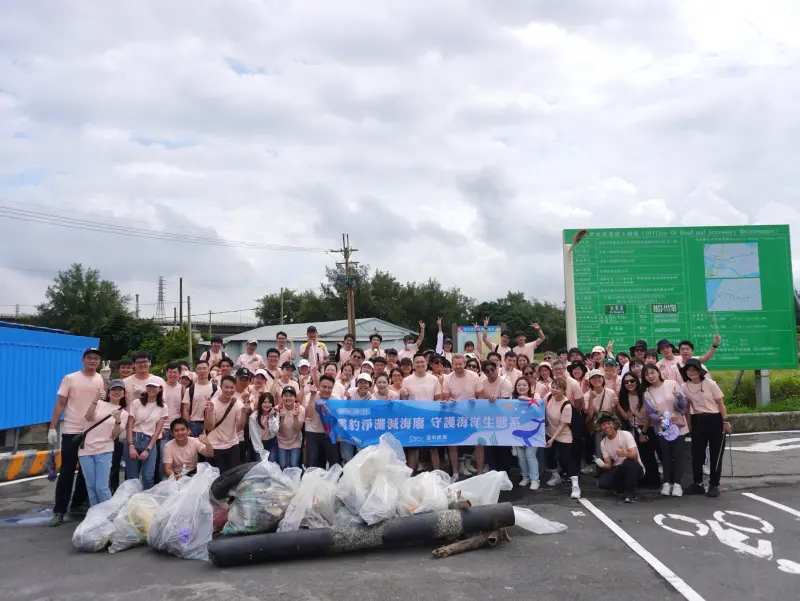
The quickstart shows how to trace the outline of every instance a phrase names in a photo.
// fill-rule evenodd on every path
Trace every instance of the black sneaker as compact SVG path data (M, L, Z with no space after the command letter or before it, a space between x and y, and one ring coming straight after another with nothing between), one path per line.
M85 516L87 513L89 508L88 504L81 504L83 505L74 506L69 509L69 514L76 517Z
M690 495L702 495L707 494L702 484L695 483L686 488L683 494Z
M61 526L64 522L64 514L60 513L53 513L53 514L48 524L51 527L56 527Z
M718 486L709 486L708 492L706 493L708 497L719 497L720 495L720 491Z

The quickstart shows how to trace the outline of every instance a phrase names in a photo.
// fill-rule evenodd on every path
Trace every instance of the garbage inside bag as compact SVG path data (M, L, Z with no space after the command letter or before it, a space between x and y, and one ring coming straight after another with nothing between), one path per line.
M398 516L405 516L430 512L447 510L456 498L454 493L445 491L450 482L450 477L444 472L440 470L435 470L431 472L424 472L406 480L401 487L397 508Z
M339 499L335 499L334 504L334 526L338 527L358 525L364 526L364 521L357 514L353 514Z
M500 491L504 491L512 490L513 486L506 472L491 471L475 476L463 481L459 481L446 487L446 492L458 496L459 493L464 498L468 500L472 506L479 506L483 505L496 504L499 499Z
M181 482L170 478L159 483L149 490L133 494L117 515L113 521L114 530L109 552L113 554L146 543L148 532L157 513L167 500L178 492L182 486Z
M548 520L540 516L531 510L526 508L514 507L515 521L515 525L535 534L556 534L567 530L567 526L561 523Z
M219 534L227 522L229 513L229 506L220 506L212 501L213 513L213 532Z
M184 487L166 502L152 524L146 540L150 547L163 551L184 559L208 560L207 547L212 538L214 514L214 509L210 500L210 486L219 475L219 470L205 463L198 464L196 476L180 479L187 481Z
M354 458L345 465L337 490L336 496L352 513L360 516L369 526L396 516L399 490L412 473L411 469L406 466L404 453L401 443L389 433L380 436L379 444L367 447L358 452Z
M98 552L104 550L110 543L115 529L112 522L119 512L127 503L133 495L142 491L142 483L137 479L132 479L123 482L119 487L111 499L93 506L89 510L84 520L79 523L73 534L72 541L74 547L85 552Z
M262 533L275 531L287 508L300 486L302 471L298 468L288 468L283 472L277 465L266 459L251 469L230 493L234 498L229 510L228 520L221 532L225 535Z
M304 475L297 493L286 508L285 514L278 527L279 532L300 530L302 528L311 529L332 527L334 522L334 508L336 496L337 485L342 473L341 465L335 464L329 469L309 468Z

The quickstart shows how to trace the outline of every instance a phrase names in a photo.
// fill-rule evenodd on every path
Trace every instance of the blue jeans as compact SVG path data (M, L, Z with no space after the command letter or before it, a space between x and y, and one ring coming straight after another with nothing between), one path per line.
M351 460L354 456L356 452L356 448L353 444L345 442L341 442L340 445L341 455L343 462L347 462Z
M85 478L90 504L90 507L108 500L112 497L109 485L109 478L113 452L107 452L93 455L88 455L79 457L80 466Z
M190 421L190 430L191 436L197 438L202 434L204 427L204 422L200 421Z
M284 469L288 467L300 467L301 448L287 449L277 448L278 463L281 469Z
M532 481L539 481L539 468L537 455L538 447L517 447L517 458L519 463L523 478Z
M138 479L141 471L142 486L144 490L148 490L154 486L157 452L154 447L149 453L146 460L134 459L130 459L130 447L127 443L125 447L126 475L126 479ZM140 432L134 432L133 437L134 446L138 454L146 449L152 437Z

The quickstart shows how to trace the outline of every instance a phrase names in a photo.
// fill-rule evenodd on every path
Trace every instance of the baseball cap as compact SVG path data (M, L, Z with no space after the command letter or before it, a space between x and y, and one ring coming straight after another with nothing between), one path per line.
M366 381L371 384L372 382L372 378L369 374L363 373L357 377L356 381Z
M599 369L591 369L586 375L587 379L590 379L595 376L600 376L604 378L605 380L605 375L603 371Z
M109 390L113 389L114 388L123 388L124 390L125 386L123 380L119 379L114 379L109 382Z
M285 386L281 391L281 395L286 394L287 392L292 394L296 396L297 393L293 386Z
M311 364L310 363L307 359L301 359L298 364L298 367L310 367Z
M599 352L600 353L605 353L605 351L606 349L599 345L592 348L592 354Z
M404 364L411 365L413 364L413 362L410 358L406 357L405 357L399 361L399 364L402 365Z
M258 340L256 339L251 339L247 341L248 346L250 344L258 344Z
M144 386L150 386L163 387L165 382L161 377L157 376L151 375Z
M603 361L603 365L610 365L615 366L618 364L617 363L614 359L610 358L608 358Z
M285 362L281 365L281 369L290 369L293 371L295 370L295 366L292 362L288 361L286 362Z
M388 356L393 355L393 356L397 356L398 355L398 351L396 349L392 348L385 350L385 354Z
M91 347L86 349L83 353L82 357L84 358L88 355L91 354L95 354L99 356L100 356L100 352L97 348Z
M362 367L366 365L374 369L374 365L371 361L367 360L361 364L361 368Z
M249 369L245 367L240 367L236 372L236 376L237 378L244 377L250 378L252 377L252 373Z
M254 376L256 376L260 375L268 379L268 375L265 369L259 369L255 372Z

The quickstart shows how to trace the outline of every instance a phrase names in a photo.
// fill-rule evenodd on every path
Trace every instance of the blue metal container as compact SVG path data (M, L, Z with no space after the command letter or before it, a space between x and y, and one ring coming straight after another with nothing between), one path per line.
M72 335L61 331L0 321L0 430L49 422L60 383L66 374L79 370L82 366L82 355L85 349L99 346L99 339Z

